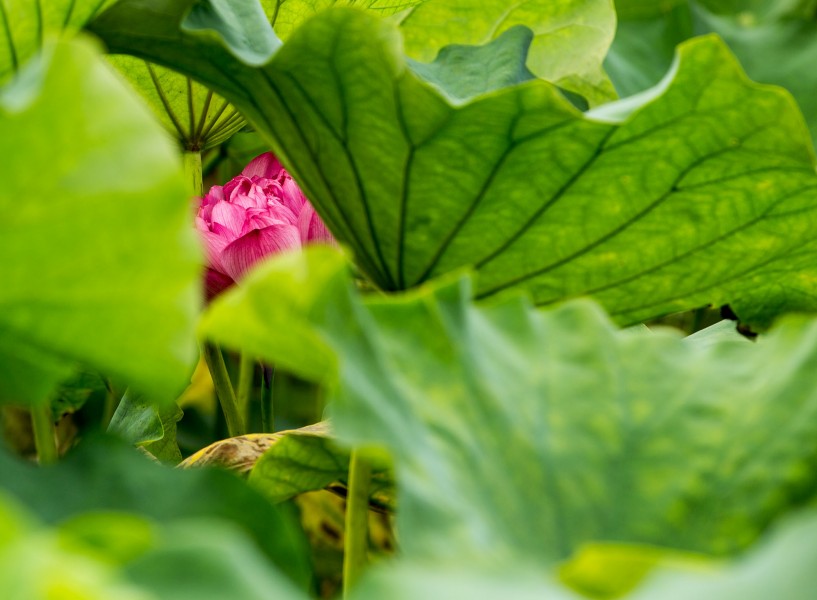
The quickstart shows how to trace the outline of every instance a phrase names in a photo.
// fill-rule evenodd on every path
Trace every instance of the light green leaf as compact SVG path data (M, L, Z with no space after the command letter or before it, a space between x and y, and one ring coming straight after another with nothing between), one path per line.
M502 0L479 2L472 0L429 0L409 10L400 23L407 55L425 62L434 59L437 51L450 44L484 44L516 25L523 25L531 29L534 35L527 66L535 75L587 98L592 106L615 98L615 90L600 66L613 40L615 29L615 15L612 0L570 0L555 2L548 0L529 0L512 3Z
M0 0L0 84L4 83L22 66L39 51L46 37L64 30L75 30L82 27L96 15L115 2L117 0Z
M216 146L228 139L245 125L245 121L238 111L225 100L200 84L163 67L130 56L114 55L107 58L118 71L122 73L148 103L165 128L173 135L184 149L190 151L200 151Z
M245 279L252 287L242 286L220 295L214 304L222 308L207 311L200 320L199 331L206 337L218 332L218 342L229 348L239 348L253 356L269 356L271 348L277 357L275 364L288 371L314 381L330 381L337 370L335 354L314 328L313 323L327 298L346 289L346 263L337 251L322 248L313 250L325 258L305 264L300 253L284 254L265 264L265 270L254 269ZM272 322L288 322L287 329L277 332L267 325ZM236 307L241 307L241 318L237 316ZM302 285L308 279L310 286Z
M191 223L188 196L178 156L161 128L109 69L94 46L85 41L60 42L21 73L20 79L0 90L0 145L2 185L0 199L3 221L0 227L0 305L3 354L15 353L32 378L31 388L25 386L12 363L0 367L0 400L34 403L79 362L164 398L182 390L197 355L193 330L200 299L200 250Z
M182 35L172 53L150 43L148 32L126 31L123 23L140 20L139 6L124 0L93 25L111 46L173 62L217 87L266 135L338 239L351 248L361 268L383 289L401 289L470 265L478 271L476 294L482 298L522 287L541 305L584 294L596 297L620 323L631 323L704 305L730 303L742 319L765 325L780 312L817 309L814 235L816 178L812 146L801 115L788 93L749 82L728 50L712 36L681 45L677 65L665 82L647 96L581 115L551 85L538 81L497 91L457 108L411 73L396 50L400 41L394 29L366 14L340 10L324 12L302 28L263 70L250 69L209 45L211 59L204 65L196 58L206 50ZM156 23L157 35L172 35L173 25Z
M684 339L674 331L616 330L595 304L580 300L549 311L537 311L519 298L484 306L473 305L466 282L422 289L401 297L360 300L353 291L333 291L311 318L338 355L340 383L331 406L333 423L341 440L361 446L381 445L393 453L399 491L398 534L404 555L437 563L505 564L522 560L544 564L566 558L587 542L598 540L648 544L714 554L730 554L750 544L772 520L817 491L814 438L817 426L817 321L789 319L755 345L739 339ZM224 329L231 314L239 324L254 302L274 303L264 291L275 285L293 295L293 279L282 274L282 266L271 262L209 309ZM317 280L303 276L296 288L309 297L322 281L329 258L326 252L307 252L292 270L304 274L317 267ZM303 319L303 313L285 320L267 318L263 331L286 334L288 322ZM260 356L273 362L280 356L274 343ZM225 329L208 331L218 340Z
M345 488L348 484L350 454L348 450L338 446L331 437L328 423L320 423L315 425L273 434L277 438L256 463L250 474L250 482L273 502L277 503L303 493L322 489L333 484L337 491L345 494ZM395 510L394 485L390 462L385 457L371 451L366 456L373 470L369 493L371 504L382 509Z
M370 11L378 16L387 17L428 1L429 0L261 0L261 4L274 27L276 34L285 40L303 23L320 12L329 8L346 6Z
M433 61L439 52L451 52L444 49L452 45L484 45L516 26L526 26L533 31L531 54L528 58L528 67L536 75L587 98L592 105L615 99L615 92L601 65L615 32L615 14L611 0L568 0L557 2L542 0L528 0L511 4L503 0L480 1L464 0L261 0L278 36L286 40L307 19L331 7L352 6L382 17L395 15L403 33L406 51L409 56L425 63Z

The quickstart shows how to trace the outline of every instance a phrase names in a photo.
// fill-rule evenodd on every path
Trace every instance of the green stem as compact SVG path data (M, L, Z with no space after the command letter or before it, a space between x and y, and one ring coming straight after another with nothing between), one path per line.
M58 452L56 438L56 432L50 404L44 402L43 404L32 406L31 411L32 424L36 447L39 461L42 465L55 463L58 458Z
M243 421L222 353L217 347L209 343L205 343L203 349L203 355L211 375L216 393L226 421L229 435L233 437L245 434Z
M201 153L197 151L186 151L183 156L184 171L190 187L191 194L195 196L203 196L204 192L202 169Z
M106 380L106 395L104 403L102 421L102 429L107 430L118 406L120 398L117 395L110 381Z
M361 454L359 450L354 450L351 455L349 471L349 482L346 511L344 550L343 579L343 597L348 599L350 591L358 579L366 564L368 551L368 525L369 493L371 482L371 465Z
M242 353L240 357L237 394L237 400L238 408L241 414L245 415L248 423L250 417L249 413L251 396L253 389L255 366L255 361L246 353Z

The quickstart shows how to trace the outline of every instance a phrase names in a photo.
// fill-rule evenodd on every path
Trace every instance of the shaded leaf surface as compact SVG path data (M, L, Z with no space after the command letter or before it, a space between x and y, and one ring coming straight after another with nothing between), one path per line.
M338 239L352 248L361 267L384 289L401 289L468 265L477 268L477 296L487 297L516 288L528 289L538 305L588 293L600 300L619 322L630 323L707 304L731 304L743 319L763 324L782 311L814 309L814 192L817 181L810 141L798 110L787 93L749 83L726 48L713 37L690 41L680 48L678 67L664 85L639 104L612 105L583 117L553 87L540 81L504 89L456 108L414 76L397 53L398 32L368 15L340 10L325 12L292 37L268 66L258 71L238 63L224 49L177 34L175 48L152 46L123 25L144 18L137 4L124 0L93 26L118 51L140 52L173 63L216 88L240 107L259 130L267 134ZM165 22L153 24L164 35L174 35L173 26Z
M196 353L193 329L199 304L199 246L191 226L186 189L179 161L165 134L143 107L111 72L94 47L86 42L62 42L50 48L41 60L31 64L14 83L0 90L0 150L3 184L0 194L2 244L0 250L1 354L15 357L0 368L0 400L26 403L40 400L80 362L164 398L182 389Z

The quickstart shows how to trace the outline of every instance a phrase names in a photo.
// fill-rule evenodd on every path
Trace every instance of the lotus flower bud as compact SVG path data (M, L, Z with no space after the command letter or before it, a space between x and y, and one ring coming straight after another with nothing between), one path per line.
M208 266L205 282L206 296L210 299L242 278L256 262L274 253L295 249L312 242L335 243L333 238L311 205L288 173L270 152L257 157L246 166L242 173L223 186L213 186L201 200L196 217L196 226L205 243Z

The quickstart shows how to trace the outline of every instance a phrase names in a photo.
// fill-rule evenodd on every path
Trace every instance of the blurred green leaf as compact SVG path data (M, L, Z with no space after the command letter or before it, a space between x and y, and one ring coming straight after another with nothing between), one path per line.
M268 288L314 298L316 288L324 289L326 298L298 314L279 319L270 311L257 336L284 337L289 324L308 318L337 353L341 379L331 414L341 440L361 446L382 446L393 452L399 490L398 536L405 555L437 562L464 560L501 564L516 557L543 563L563 559L587 542L600 540L651 544L713 554L730 554L749 545L774 518L815 494L817 452L810 441L817 431L817 322L791 318L755 345L738 338L681 338L676 331L616 330L594 304L583 300L541 313L519 298L481 307L472 303L467 283L431 286L401 297L360 300L350 286L325 288L327 265L344 274L343 264L326 250L314 250L265 265L212 305L204 323L204 334L226 342L229 328L251 317L261 303L273 304ZM259 356L274 363L283 349L273 341Z
M144 600L164 598L200 600L229 598L305 600L305 595L295 588L258 551L246 535L230 524L210 519L186 519L160 525L128 514L87 513L56 530L35 527L28 522L21 526L29 531L0 541L0 583L6 600L61 600L65 599L102 600ZM4 497L0 503L0 523L19 529L25 516L9 510Z
M0 450L0 490L17 499L40 518L49 523L55 523L85 513L94 511L134 513L165 524L181 518L213 518L229 521L244 531L283 572L300 585L305 586L310 575L305 556L305 543L291 516L271 506L266 499L242 481L228 473L212 469L182 470L167 468L147 459L122 442L112 438L86 438L81 445L54 467L43 469L16 459Z
M615 15L612 0L570 0L559 2L540 0L513 3L497 0L488 2L469 0L428 0L409 9L399 20L407 55L421 61L428 62L434 59L438 51L451 44L485 44L514 26L524 25L533 31L533 40L526 65L533 74L584 97L594 106L616 98L615 91L601 65L613 39L615 30Z
M260 0L263 8L274 27L276 34L285 40L302 24L319 13L330 8L347 6L369 11L373 14L383 17L388 17L429 1L427 0Z
M817 96L813 93L817 80L813 66L817 60L817 21L813 18L817 5L813 0L799 1L748 0L700 2L680 0L674 10L652 14L647 18L634 18L621 12L617 35L604 65L621 96L628 96L645 89L660 80L670 66L675 46L692 37L714 32L722 37L754 80L784 87L792 93L805 114L813 139L817 139Z
M136 559L126 567L125 574L142 588L151 591L159 598L178 600L223 600L230 598L245 600L306 600L306 595L298 590L266 561L246 538L233 528L217 522L203 520L168 527L165 540L161 547Z
M3 184L0 195L3 220L0 253L1 354L16 357L0 366L0 400L25 403L38 401L79 362L164 398L182 390L197 355L193 330L200 299L200 252L193 228L180 161L163 131L106 65L95 47L85 41L59 42L20 74L20 78L0 91L0 149Z
M82 27L97 14L117 1L114 0L0 0L0 42L0 85L6 81L31 58L38 53L45 39L64 30L75 30Z
M552 86L539 81L500 90L456 108L409 72L398 52L398 31L366 14L339 9L322 13L294 35L263 70L242 65L218 47L177 34L173 52L151 44L149 35L174 36L171 22L155 23L148 32L124 30L124 24L142 21L144 6L125 0L94 22L94 29L116 50L146 53L204 79L237 104L273 144L338 239L352 249L362 270L384 289L406 288L465 266L477 267L477 295L482 298L521 288L529 291L538 305L581 295L594 295L620 323L631 323L712 303L732 305L742 319L763 326L781 312L814 310L817 248L812 233L817 214L812 195L817 183L811 142L799 111L787 92L750 83L724 45L712 37L686 42L670 78L648 95L580 115Z

